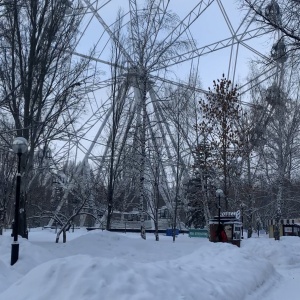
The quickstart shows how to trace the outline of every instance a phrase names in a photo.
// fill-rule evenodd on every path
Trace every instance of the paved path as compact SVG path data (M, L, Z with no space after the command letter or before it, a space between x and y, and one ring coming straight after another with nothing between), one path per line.
M300 266L297 265L292 268L277 268L277 274L272 278L265 284L255 292L247 297L246 300L296 300L300 299Z
M300 299L300 265L299 267L292 269L285 269L277 270L277 272L281 275L275 286L271 287L271 291L266 296L263 300L279 300ZM295 299L295 295L299 295L296 297Z

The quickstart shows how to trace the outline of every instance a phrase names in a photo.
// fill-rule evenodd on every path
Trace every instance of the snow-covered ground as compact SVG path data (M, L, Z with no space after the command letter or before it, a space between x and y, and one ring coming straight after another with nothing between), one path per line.
M240 248L230 244L212 243L202 238L190 238L186 235L179 235L174 244L171 237L161 235L159 243L155 241L153 234L147 234L147 240L140 239L138 234L113 233L100 230L89 232L83 229L78 229L67 234L67 243L54 244L55 236L54 230L48 229L30 230L29 240L20 239L20 258L14 266L10 266L11 241L10 232L6 231L0 238L0 300L46 300L50 299L69 300L167 300L266 300L299 299L300 289L300 237L284 237L279 241L262 236L243 240Z

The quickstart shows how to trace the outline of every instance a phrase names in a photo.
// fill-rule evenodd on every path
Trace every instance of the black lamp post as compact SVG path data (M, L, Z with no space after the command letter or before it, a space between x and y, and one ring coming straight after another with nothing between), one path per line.
M224 195L222 190L221 189L217 189L216 192L216 196L218 199L218 225L220 225L221 209L221 197L223 197L223 195Z
M11 251L11 265L13 265L17 262L19 255L18 231L19 227L19 216L20 198L21 176L21 157L23 153L27 152L28 148L28 143L26 139L22 137L18 137L14 139L12 147L13 151L18 155L18 168L16 186L16 193L15 210L14 217L13 236L14 240L12 244Z

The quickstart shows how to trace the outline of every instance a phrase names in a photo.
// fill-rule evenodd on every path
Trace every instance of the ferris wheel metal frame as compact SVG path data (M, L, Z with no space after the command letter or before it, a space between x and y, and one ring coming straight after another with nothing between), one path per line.
M168 78L168 69L190 63L190 69L187 73L198 72L200 58L227 49L231 50L227 62L227 77L235 83L237 75L237 65L241 48L245 48L257 57L269 62L268 66L255 78L255 82L262 82L279 73L280 66L269 57L253 47L248 42L269 34L273 31L266 26L253 26L255 22L255 16L251 14L250 9L245 13L238 26L234 25L222 0L202 0L197 2L185 16L174 21L175 23L170 31L160 36L160 32L154 32L153 44L149 46L150 52L155 52L155 43L159 40L158 53L149 58L148 64L142 64L136 51L134 43L124 45L114 30L115 20L110 25L105 21L102 12L110 5L119 1L114 0L96 1L83 0L79 1L84 11L83 16L86 20L76 48L69 52L73 55L90 60L95 63L95 69L104 65L121 70L124 79L130 87L120 89L119 101L126 101L130 89L131 92L131 116L128 116L127 125L136 117L137 128L143 128L143 122L148 122L149 115L143 115L143 108L148 100L152 103L152 112L159 126L157 128L163 138L163 143L169 160L172 160L172 149L177 147L177 143L172 134L172 126L165 121L164 108L160 104L160 87L165 84L195 92L204 95L208 91L190 82L186 82L181 78L176 80L177 76ZM68 151L74 151L75 155L81 151L82 161L82 167L91 160L101 170L103 166L108 149L108 145L103 145L99 140L104 133L113 112L110 96L100 104L95 93L108 87L113 83L113 78L107 78L102 81L96 82L86 92L91 104L89 108L90 114L79 127L70 132L70 140L66 141L68 145ZM191 29L197 22L210 9L217 9L221 14L229 32L229 36L208 44L198 47ZM123 18L127 20L120 30L124 31L128 28L128 39L132 41L140 39L141 30L138 23L141 12L147 16L145 8L140 5L140 1L128 0L128 9L123 14ZM148 1L148 13L153 14L153 24L150 19L148 26L158 26L166 17L173 17L169 11L171 0L159 0L155 1ZM92 48L92 54L77 49L80 42L87 33L92 21L96 21L103 31L99 31L99 38ZM107 48L110 43L119 49L126 61L122 66L112 62L107 56ZM160 191L168 208L172 210L171 204L173 195L165 180L165 184L160 186ZM169 54L169 50L183 39L188 41L189 48L184 51L175 50ZM240 94L246 94L253 86L254 79L239 86ZM66 187L65 193L57 207L56 214L60 210L67 197L70 187ZM149 127L147 130L150 136L154 136L153 128ZM102 153L95 151L99 144L102 148ZM158 148L154 137L152 141L154 147ZM95 127L99 127L91 136L90 133ZM184 166L184 159L179 156L180 161ZM140 210L144 210L143 203L140 203ZM176 172L172 167L173 178ZM54 222L51 218L49 226ZM245 106L249 104L242 101ZM145 135L144 131L141 135Z

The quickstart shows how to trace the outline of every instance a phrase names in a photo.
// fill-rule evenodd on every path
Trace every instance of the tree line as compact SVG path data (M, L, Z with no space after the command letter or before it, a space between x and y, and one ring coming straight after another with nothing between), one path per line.
M92 57L81 59L72 55L78 41L83 8L80 2L73 3L71 15L69 1L47 0L13 1L1 3L0 40L1 47L0 60L0 112L0 173L0 228L9 227L13 220L16 167L16 156L10 150L13 138L21 135L29 141L30 148L22 160L22 190L19 233L26 238L28 226L32 227L59 224L58 238L73 226L100 226L110 230L114 212L138 211L144 239L147 219L152 220L157 234L159 226L159 209L165 205L169 212L169 226L175 229L179 224L203 228L217 212L216 189L221 188L225 194L220 203L222 211L242 211L246 227L251 231L258 227L267 228L267 220L299 217L298 183L299 179L299 129L300 125L298 95L297 24L297 2L280 6L280 22L278 22L276 1L271 1L271 6L262 11L258 2L244 1L258 17L257 22L262 22L280 32L284 50L277 42L270 55L277 72L260 83L257 77L269 62L255 62L249 72L252 86L247 94L222 74L204 94L196 71L191 73L185 85L164 84L163 93L155 91L150 74L166 57L179 49L190 49L189 41L177 39L175 45L164 45L155 33L175 26L171 15L163 22L152 22L154 27L147 27L144 18L159 18L156 0L147 1L147 10L133 19L130 35L125 32L120 11L114 28L111 49L111 66L110 103L101 142L104 146L103 154L96 163L91 163L88 156L78 163L70 158L68 149L60 155L53 155L53 150L60 141L73 139L74 128L81 122L81 113L88 99L85 92L100 74L91 71ZM128 62L122 46L125 43L132 46L136 68L129 68L124 81L118 81Z

